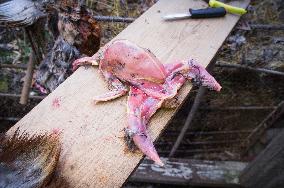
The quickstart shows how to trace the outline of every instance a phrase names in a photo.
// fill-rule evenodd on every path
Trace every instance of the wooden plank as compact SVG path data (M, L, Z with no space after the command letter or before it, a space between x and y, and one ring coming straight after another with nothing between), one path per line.
M250 188L260 187L271 188L279 188L284 186L284 172L283 174L284 166L284 144L283 146L284 138L284 130L282 130L261 153L257 156L255 160L248 165L243 172L240 177L240 181L243 186Z
M128 179L132 182L144 182L164 184L183 185L206 186L210 186L235 187L239 185L239 176L242 171L246 167L247 163L230 161L213 161L199 160L177 159L173 159L163 158L166 163L165 167L160 167L152 163L150 160L146 159L143 161L133 175Z
M128 153L123 138L124 134L123 130L126 125L126 96L110 102L94 105L92 99L95 96L107 92L107 85L96 68L92 68L86 69L81 67L10 130L10 132L15 131L19 126L20 130L35 133L42 131L50 131L54 128L59 128L63 131L61 137L62 145L58 176L73 187L120 187L139 163L143 156L140 152L134 153ZM162 62L167 63L177 59L187 59L192 56L205 66L207 66L216 53L227 36L238 20L240 16L232 15L228 15L224 18L193 20L186 20L171 22L164 22L161 18L162 15L174 12L187 12L189 7L194 8L201 8L207 5L202 1L179 0L178 3L174 1L162 0L158 2L117 36L116 39L127 39L134 42L143 47L151 50ZM167 124L174 114L175 110L159 110L151 120L149 127L149 132L153 140L156 139ZM191 89L191 84L186 84L180 91L181 98L183 101ZM247 7L249 0L234 2L236 6Z

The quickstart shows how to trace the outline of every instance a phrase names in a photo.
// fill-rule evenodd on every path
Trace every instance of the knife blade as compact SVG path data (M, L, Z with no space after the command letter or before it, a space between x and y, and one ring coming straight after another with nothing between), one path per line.
M183 19L194 18L192 19L205 18L211 18L222 17L226 15L226 11L225 8L221 7L217 8L213 8L197 9L189 9L189 12L183 13L179 13L169 14L162 17L165 21L178 20Z

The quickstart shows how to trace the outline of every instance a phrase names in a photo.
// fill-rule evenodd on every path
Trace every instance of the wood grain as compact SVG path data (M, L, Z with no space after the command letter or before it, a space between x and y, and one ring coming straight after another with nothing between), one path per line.
M92 99L95 96L107 92L107 86L96 68L87 68L81 67L10 130L12 132L19 126L20 130L35 133L43 131L50 131L55 128L62 129L62 151L61 155L58 175L67 183L72 187L120 187L125 181L138 164L143 157L141 153L129 153L125 147L123 136L123 130L126 125L126 97L102 104L94 105ZM207 5L202 1L181 0L175 1L162 0L158 2L134 22L118 35L115 39L127 39L145 48L149 49L160 59L165 63L180 59L186 59L193 57L205 66L207 66L216 53L227 36L238 20L240 16L232 15L228 15L224 18L195 20L187 20L171 22L164 22L161 18L162 15L178 12L186 12L189 7L194 8L202 8ZM158 111L151 120L149 127L149 131L152 139L156 139L175 113L175 110L165 110L163 109ZM186 84L179 92L183 101L191 88L191 84ZM247 6L249 0L235 2L234 4L243 7Z

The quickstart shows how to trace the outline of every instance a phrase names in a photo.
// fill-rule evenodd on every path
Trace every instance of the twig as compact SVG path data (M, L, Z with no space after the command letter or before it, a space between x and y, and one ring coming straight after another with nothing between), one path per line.
M198 109L203 110L210 110L214 111L216 110L220 111L235 110L272 110L276 108L276 106L239 106L223 107L218 107L210 106L208 107L201 107Z
M234 130L230 131L201 131L187 132L185 133L185 137L188 137L193 138L202 136L205 137L210 137L216 135L228 135L231 137L229 138L236 136L248 134L249 134L254 130ZM165 135L169 137L170 138L176 137L179 133L178 131L168 131ZM199 110L201 108L200 106Z
M205 87L201 86L198 91L198 92L194 101L194 103L192 107L184 125L175 143L170 152L169 157L173 157L182 140L183 139L188 128L198 108L202 98L204 95L206 90Z
M24 64L0 64L0 68L6 68L21 69L27 69L27 66Z
M180 153L185 155L188 154L204 153L220 152L224 152L226 150L232 150L232 148L224 147L226 148L218 148L214 149L216 148L204 149L197 149L187 150L189 149L183 150L177 150L176 153ZM169 151L167 150L158 150L158 153L161 155L165 155L169 153Z
M225 144L240 143L244 141L243 139L238 139L234 140L227 140L211 141L196 141L194 142L182 143L183 146L200 145L208 145L221 144ZM157 145L161 145L162 146L171 144L171 142L170 141L167 141L163 142L158 142Z
M247 134L252 132L252 130L233 130L231 131L212 131L204 132L206 131L194 132L188 132L185 134L192 135L205 135L220 134Z
M14 117L0 117L0 120L11 121L16 122L20 120L20 118Z
M14 48L12 45L8 44L0 44L0 50L7 51L12 51Z
M249 134L253 131L251 130L233 130L231 131L198 131L190 132L186 132L185 136L195 137L200 136L210 136L214 135L231 134L229 135L233 134L235 135L244 134ZM177 131L169 131L164 135L171 137L178 135L180 133ZM198 108L201 109L201 108L202 107Z
M33 51L35 55L35 59L36 59L38 65L40 62L40 57L37 51L32 38L32 33L31 35L30 28L29 30L27 26L25 29L25 30L28 37L28 39L31 45Z
M34 71L34 65L35 59L34 54L35 53L31 52L29 59L28 65L23 86L21 94L20 101L19 103L23 105L27 104L29 95L30 88L31 86L33 73Z
M251 29L255 29L268 30L284 30L284 25L278 25L262 24L251 24L249 25Z
M0 97L16 98L20 98L22 96L18 94L4 93L0 93ZM45 98L47 96L36 96L30 95L29 98L32 99L36 99L41 100Z
M249 66L236 64L231 64L219 62L216 62L216 66L220 67L233 68L237 68L249 70L251 71L264 73L271 74L275 75L284 76L284 73L282 72L272 70L261 68L254 68Z
M111 22L119 22L130 23L136 20L134 19L136 18L127 17L111 16L93 16L94 19L98 21Z

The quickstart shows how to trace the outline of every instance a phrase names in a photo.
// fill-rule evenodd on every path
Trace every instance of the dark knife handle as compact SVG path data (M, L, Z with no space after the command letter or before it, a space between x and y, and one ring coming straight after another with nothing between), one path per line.
M213 8L199 9L189 9L190 15L191 13L191 18L207 18L222 17L226 15L226 11L225 8L221 7L217 8Z

